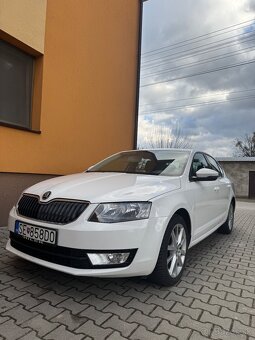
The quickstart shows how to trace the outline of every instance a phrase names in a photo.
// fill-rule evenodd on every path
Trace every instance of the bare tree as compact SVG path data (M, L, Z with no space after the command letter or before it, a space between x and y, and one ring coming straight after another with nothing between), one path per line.
M150 148L172 148L185 149L192 148L192 145L189 139L184 135L183 134L179 124L177 124L172 128L171 128L164 126L156 126L151 130L147 132L146 138L143 143L143 145L138 146L141 148L149 147Z
M237 150L236 154L241 157L255 157L255 132L254 132L250 135L246 134L243 138L238 139L238 137L235 141L235 146L237 149Z

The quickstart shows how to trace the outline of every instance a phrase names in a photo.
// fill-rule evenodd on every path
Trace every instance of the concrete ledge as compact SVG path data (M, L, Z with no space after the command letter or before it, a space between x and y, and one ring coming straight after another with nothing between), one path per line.
M0 226L7 225L8 217L9 212L13 205L15 205L19 197L24 189L28 187L41 181L49 179L54 177L57 175L43 174L32 174L14 173L10 173L0 172L0 208L1 206L0 213Z

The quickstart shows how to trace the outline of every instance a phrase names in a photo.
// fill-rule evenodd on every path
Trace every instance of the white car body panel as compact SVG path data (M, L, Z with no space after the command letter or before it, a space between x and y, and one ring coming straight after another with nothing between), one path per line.
M17 220L25 223L58 230L58 245L75 249L94 250L105 250L138 249L135 257L130 265L121 268L91 269L81 269L69 267L46 261L40 259L24 253L11 246L8 240L7 249L20 257L47 267L75 275L86 276L112 277L139 276L149 275L155 267L164 234L170 220L179 209L185 210L189 215L191 227L189 248L202 240L213 232L226 221L229 207L234 195L231 183L225 176L214 181L189 181L189 174L190 168L195 151L190 151L190 156L183 174L177 177L119 173L83 173L55 178L36 184L23 192L39 196L40 200L45 192L51 191L52 195L42 202L47 202L56 198L83 200L91 202L85 211L72 223L61 225L35 220L18 215L16 207L11 210L8 223L10 232L14 232L15 224ZM134 221L114 223L100 223L87 221L99 203L116 202L126 202L128 201L150 201L152 205L150 215L148 219Z
M92 203L114 202L127 201L146 201L163 193L179 189L180 187L180 181L179 177L171 178L164 176L141 175L121 173L81 173L73 175L63 176L47 180L37 184L24 191L26 193L30 193L40 196L45 192L49 190L53 192L49 200L56 198L67 198L85 200L89 201Z

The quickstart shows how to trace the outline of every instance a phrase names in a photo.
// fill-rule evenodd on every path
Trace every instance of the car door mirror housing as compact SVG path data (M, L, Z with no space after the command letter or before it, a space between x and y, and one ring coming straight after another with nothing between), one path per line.
M193 180L198 181L212 181L216 180L219 176L219 173L216 171L212 169L206 168L201 168L203 169L200 169L196 172L196 176L192 177Z

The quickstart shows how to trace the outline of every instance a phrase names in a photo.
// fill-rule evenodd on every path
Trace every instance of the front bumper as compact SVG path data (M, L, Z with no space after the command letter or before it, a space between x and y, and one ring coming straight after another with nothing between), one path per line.
M65 225L58 225L35 221L17 215L15 208L11 210L9 218L9 229L11 233L11 237L7 244L6 248L13 253L25 259L44 266L50 268L74 275L87 276L113 277L138 276L149 275L154 269L168 218L162 217L153 217L147 220L134 221L121 223L108 224L88 222L87 219L94 207L91 205L79 219L72 223ZM16 220L43 227L53 228L58 230L58 245L55 250L43 249L43 246L23 239L14 235L14 228ZM111 266L100 267L92 266L87 256L87 252L107 252L121 251L126 250L130 252L130 256L124 265ZM36 252L29 246L36 247ZM82 265L77 265L77 258L79 262Z

